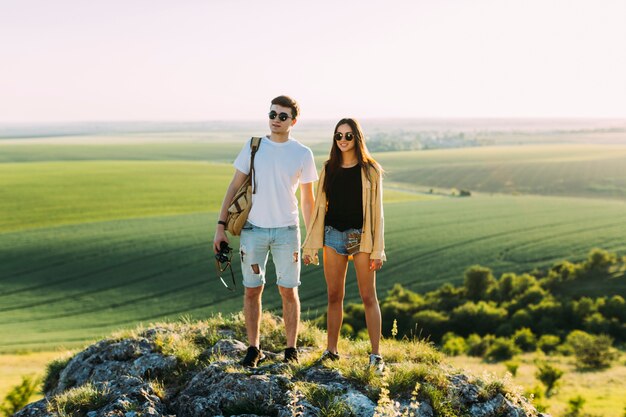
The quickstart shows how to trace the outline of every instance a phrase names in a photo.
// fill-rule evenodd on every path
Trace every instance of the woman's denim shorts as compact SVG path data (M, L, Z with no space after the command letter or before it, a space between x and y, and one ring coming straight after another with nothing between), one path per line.
M352 228L344 231L340 231L336 229L331 226L325 226L324 241L324 245L330 247L336 251L340 255L349 255L349 254L346 248L346 245L348 241L348 234L351 233L357 232L361 233L362 229L358 229Z

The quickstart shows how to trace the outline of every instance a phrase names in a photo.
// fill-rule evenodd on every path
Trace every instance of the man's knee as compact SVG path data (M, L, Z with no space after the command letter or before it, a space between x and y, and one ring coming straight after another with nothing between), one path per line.
M263 291L263 286L262 286L257 287L249 288L251 287L245 287L244 294L245 298L249 300L255 300L260 299Z
M297 287L295 288L289 288L283 287L279 285L278 287L281 296L285 301L292 302L298 301L298 291Z

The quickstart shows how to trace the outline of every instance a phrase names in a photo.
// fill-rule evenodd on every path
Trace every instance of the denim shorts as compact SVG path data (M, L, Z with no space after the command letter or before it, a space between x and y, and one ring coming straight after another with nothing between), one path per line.
M240 247L241 267L243 278L243 286L253 288L264 285L266 268L269 252L271 252L277 276L277 285L287 288L294 288L300 286L300 272L301 268L300 255L300 230L298 225L275 228L262 228L246 222L242 230L240 238Z
M362 233L362 229L358 229L352 228L344 231L340 231L336 229L331 226L325 226L324 239L324 245L330 247L336 251L340 255L349 255L349 254L346 248L346 245L348 241L348 234L356 232Z

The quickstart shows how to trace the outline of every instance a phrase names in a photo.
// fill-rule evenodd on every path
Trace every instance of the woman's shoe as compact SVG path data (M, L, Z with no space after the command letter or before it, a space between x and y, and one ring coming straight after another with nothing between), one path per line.
M369 367L373 369L374 373L377 375L382 376L383 373L385 368L385 364L383 359L382 356L374 354L370 354L369 359Z

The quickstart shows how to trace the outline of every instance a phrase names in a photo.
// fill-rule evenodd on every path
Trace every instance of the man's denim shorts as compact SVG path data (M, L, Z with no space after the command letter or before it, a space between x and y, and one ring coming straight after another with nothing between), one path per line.
M270 250L277 275L277 285L287 288L294 288L300 286L300 272L301 268L300 255L300 231L298 225L275 228L262 228L246 222L241 232L240 244L241 267L243 278L243 285L251 289L265 284L266 265Z
M349 255L346 246L348 242L348 234L351 233L357 232L361 233L362 229L358 229L352 228L344 231L340 231L336 229L331 226L325 226L324 241L324 245L330 247L336 251L340 255Z

